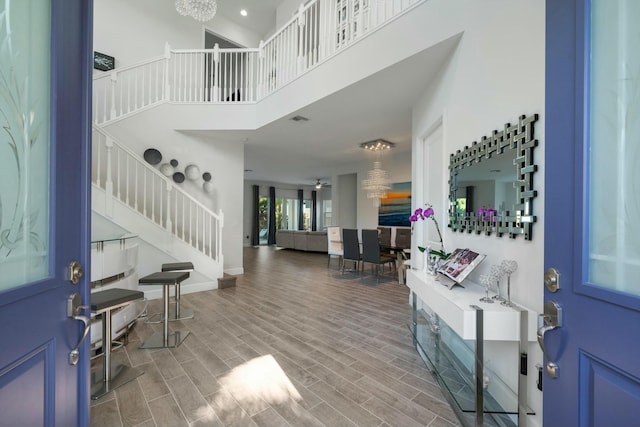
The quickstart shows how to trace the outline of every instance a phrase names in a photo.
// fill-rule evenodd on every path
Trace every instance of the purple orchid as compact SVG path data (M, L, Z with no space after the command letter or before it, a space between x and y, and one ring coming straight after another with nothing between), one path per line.
M435 217L435 213L431 204L426 204L426 209L418 208L414 211L413 215L410 216L409 219L412 224L411 229L413 234L413 224L419 220L424 220L430 218L434 223L439 237L442 250L431 250L431 253L435 254L444 259L446 259L449 255L444 249L443 240L438 223ZM426 249L426 248L418 246L418 249L423 253Z

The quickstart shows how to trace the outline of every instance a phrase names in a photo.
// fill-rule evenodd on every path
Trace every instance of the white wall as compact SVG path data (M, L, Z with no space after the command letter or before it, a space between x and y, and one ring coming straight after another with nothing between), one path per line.
M343 228L356 228L358 223L357 219L358 215L357 193L358 189L358 174L355 172L353 173L337 175L334 180L335 184L333 203L333 214L335 219L333 225L339 226Z
M183 49L204 48L204 27L214 33L245 47L257 47L260 39L256 34L218 15L205 25L190 17L181 16L175 11L174 2L169 0L94 0L94 50L113 56L116 60L116 68L125 66L163 55L166 42L174 49Z
M282 0L276 11L276 29L284 28L282 27L289 22L298 11L300 6L307 2L300 0Z
M533 227L533 241L525 241L521 236L514 239L455 232L442 226L446 248L470 247L488 256L469 278L474 281L491 266L505 259L515 259L520 266L511 279L513 300L531 310L541 313L543 301L544 164L544 116L545 12L544 3L536 0L492 0L480 2L469 0L431 0L427 3L434 12L447 11L439 20L432 22L433 26L461 26L464 33L456 52L436 81L429 85L413 111L413 172L414 182L423 176L424 164L422 141L437 122L442 121L444 152L440 160L447 171L448 155L501 127L507 122L515 122L520 115L537 113L541 116L535 127L535 136L541 143L534 156L539 167L533 181L538 194L533 204L538 221ZM529 369L528 384L529 404L537 414L529 419L531 425L542 425L542 393L534 386L537 379L535 364L541 362L541 354L537 345L531 341L529 351ZM493 368L513 386L518 373L502 367L511 365L505 361L506 357L497 347L487 353ZM447 187L434 189L427 186L414 185L414 208L428 201L426 195L435 190L445 196L439 202L441 206L447 206ZM415 237L426 239L426 226L431 226L430 222L416 224Z

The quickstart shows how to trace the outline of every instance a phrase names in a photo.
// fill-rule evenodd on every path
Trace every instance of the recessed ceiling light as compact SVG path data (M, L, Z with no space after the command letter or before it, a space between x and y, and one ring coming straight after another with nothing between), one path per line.
M248 15L247 10L243 9L240 12L240 13L242 16L246 16Z

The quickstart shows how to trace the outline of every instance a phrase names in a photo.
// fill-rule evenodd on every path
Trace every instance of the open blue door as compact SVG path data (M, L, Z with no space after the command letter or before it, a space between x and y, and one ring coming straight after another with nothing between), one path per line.
M542 335L546 351L543 386L544 426L640 426L640 172L640 4L637 0L547 0L545 144L545 268L557 270L559 288L555 293L545 288L545 307L552 307L555 302L561 311L561 326ZM547 270L549 288L554 289L552 270Z
M84 317L90 316L86 309L74 309L69 317L69 302L88 302L89 294L88 276L90 219L90 131L91 43L92 1L86 0L0 0L0 338L0 424L10 426L76 426L89 424L89 339L79 345L84 332ZM68 268L74 261L85 270L80 278L80 268Z

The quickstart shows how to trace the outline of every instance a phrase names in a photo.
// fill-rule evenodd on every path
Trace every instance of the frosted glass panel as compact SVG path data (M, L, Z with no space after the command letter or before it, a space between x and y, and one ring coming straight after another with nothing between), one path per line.
M640 294L640 171L640 49L640 24L640 0L594 0L592 14L590 105L589 266L589 281L594 284L634 294Z
M0 0L0 272L0 290L6 289L43 278L48 275L49 221L49 156L50 66L50 0Z

